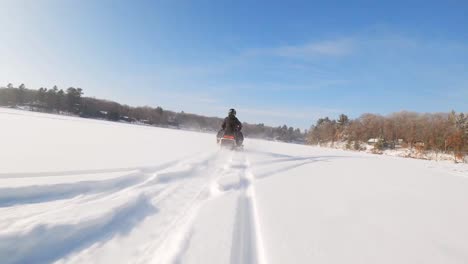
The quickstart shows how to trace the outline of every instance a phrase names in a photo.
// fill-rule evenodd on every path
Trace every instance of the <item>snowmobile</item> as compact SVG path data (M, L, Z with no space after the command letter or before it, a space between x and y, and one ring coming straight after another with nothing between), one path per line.
M220 146L221 148L233 150L241 150L244 148L243 147L242 143L238 142L235 137L234 135L230 135L225 133L222 130L218 132L217 138L217 142Z

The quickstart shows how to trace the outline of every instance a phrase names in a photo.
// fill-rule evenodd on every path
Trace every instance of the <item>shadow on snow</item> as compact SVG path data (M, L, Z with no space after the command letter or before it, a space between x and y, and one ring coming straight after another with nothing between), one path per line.
M72 253L88 247L97 242L101 243L118 235L125 235L131 232L136 225L150 215L157 213L157 208L155 208L145 196L140 196L125 204L95 219L89 220L85 220L76 224L40 225L25 233L20 233L8 235L0 236L0 258L4 264L23 263L51 263Z

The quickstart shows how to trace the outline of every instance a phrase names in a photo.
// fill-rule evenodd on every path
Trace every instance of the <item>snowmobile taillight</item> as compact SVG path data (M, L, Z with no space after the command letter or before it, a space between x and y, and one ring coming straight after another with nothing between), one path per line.
M226 135L222 138L229 139L235 139L235 137L234 136Z

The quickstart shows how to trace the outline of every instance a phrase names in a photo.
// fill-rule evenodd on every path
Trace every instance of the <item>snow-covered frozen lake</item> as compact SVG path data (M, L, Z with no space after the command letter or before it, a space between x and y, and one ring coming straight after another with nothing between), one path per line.
M0 108L0 263L266 263L468 263L468 165L407 159L248 139L243 152L222 151L215 145L215 135L20 111Z

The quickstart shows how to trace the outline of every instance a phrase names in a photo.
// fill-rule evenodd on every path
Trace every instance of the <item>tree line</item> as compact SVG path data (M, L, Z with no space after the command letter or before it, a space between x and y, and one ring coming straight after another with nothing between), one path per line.
M0 105L5 106L16 106L27 105L46 110L50 112L56 112L65 111L76 114L80 113L81 101L83 93L82 88L75 88L71 87L65 90L61 89L59 90L56 85L52 89L42 88L35 90L27 89L23 83L16 88L11 84L9 84L5 87L1 87L0 92Z
M367 113L355 119L350 119L347 115L342 114L335 120L331 119L327 117L318 119L316 124L311 127L307 136L307 140L309 144L315 144L335 142L347 142L346 147L352 149L360 149L360 142L367 142L372 139L376 149L393 148L398 145L411 148L417 147L422 150L445 151L449 151L457 153L466 153L468 150L468 114L452 112L450 113L427 113L423 114L403 111L385 116Z
M13 84L9 84L5 87L0 87L0 106L15 107L25 106L30 110L61 114L69 114L78 115L85 118L94 118L105 119L113 121L123 121L133 123L142 123L155 126L189 129L201 131L219 131L223 119L216 117L209 117L183 112L177 112L166 110L160 107L153 107L145 106L135 107L108 100L89 97L84 97L84 89L71 87L64 90L54 86L51 89L42 87L37 90L33 89L28 89L24 84L14 87ZM296 142L301 143L305 142L306 134L298 128L289 127L285 125L276 127L268 126L264 124L255 124L243 123L244 136L289 142Z

